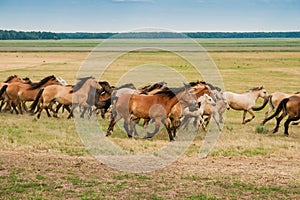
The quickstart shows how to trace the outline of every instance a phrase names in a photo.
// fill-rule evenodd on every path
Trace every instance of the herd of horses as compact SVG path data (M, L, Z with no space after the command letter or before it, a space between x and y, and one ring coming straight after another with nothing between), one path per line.
M143 119L143 126L147 127L150 123L154 123L154 131L147 133L143 138L152 138L159 130L162 123L164 125L168 133L170 141L173 141L179 128L188 129L190 121L193 120L194 127L198 130L201 128L206 131L212 118L216 123L221 132L224 121L223 116L226 110L231 109L243 111L242 123L246 124L255 118L254 111L258 111L263 109L268 104L269 108L261 125L276 117L276 126L272 132L277 132L281 121L286 115L288 117L284 124L284 134L288 136L289 123L297 124L300 117L300 91L293 94L287 94L280 92L275 92L269 95L263 87L256 87L239 94L231 92L223 91L218 87L206 82L202 81L191 82L180 87L174 88L168 87L166 82L160 82L148 85L141 88L137 88L131 83L116 87L112 86L106 81L98 81L92 77L87 77L79 78L75 85L68 85L62 78L58 78L53 75L48 76L37 82L33 82L28 78L21 78L16 75L12 75L3 82L0 83L0 112L8 111L12 113L21 114L28 112L40 119L43 110L45 110L48 117L58 117L58 113L60 109L69 111L68 119L74 117L73 111L79 106L80 117L84 118L86 111L90 117L94 113L100 113L102 118L107 118L106 113L110 113L110 121L106 136L112 135L115 124L122 118L124 121L124 127L128 137L139 136L135 126ZM263 105L256 107L256 102L258 98L264 99ZM33 102L28 109L26 102ZM252 118L245 119L248 112Z

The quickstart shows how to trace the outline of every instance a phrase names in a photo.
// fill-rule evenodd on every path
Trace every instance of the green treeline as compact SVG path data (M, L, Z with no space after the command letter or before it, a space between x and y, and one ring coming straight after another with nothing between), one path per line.
M115 38L125 38L123 39L132 38L139 38L143 39L152 38L183 38L187 37L194 38L300 38L300 31L288 32L187 32L183 33L167 32L138 32L120 33L122 34L114 33L89 33L85 32L67 33L42 32L38 31L29 31L31 32L8 30L0 30L0 40L39 40L52 39L56 40L63 39L104 39L112 37Z

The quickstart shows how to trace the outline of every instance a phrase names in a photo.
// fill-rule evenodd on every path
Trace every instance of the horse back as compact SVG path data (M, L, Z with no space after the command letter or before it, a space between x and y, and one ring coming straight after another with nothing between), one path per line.
M299 116L300 114L300 97L296 95L289 97L289 101L286 104L286 109L289 115L292 116Z

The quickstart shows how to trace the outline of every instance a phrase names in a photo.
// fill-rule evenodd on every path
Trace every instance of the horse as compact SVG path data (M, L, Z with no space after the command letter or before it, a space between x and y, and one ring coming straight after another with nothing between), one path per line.
M30 79L28 77L20 79L17 75L12 75L10 76L2 83L0 83L0 88L3 88L3 86L8 84L9 83L14 83L12 82L19 83L30 84L32 83ZM6 102L6 108L5 106L4 110L7 111L11 110L11 101L8 97L6 98L5 99L5 95L1 94L3 95L0 95L0 100L2 100L1 102L0 109L1 112L2 108ZM3 89L3 93L5 92Z
M176 133L177 131L180 127L181 122L180 119L182 117L183 111L187 106L188 105L181 103L183 102L178 102L172 109L169 116L170 122L171 123L167 124L169 129L172 130L173 134L173 137L176 137ZM189 84L191 87L190 91L194 94L196 98L198 98L203 95L206 94L211 94L211 92L210 88L205 81L197 81L195 82L190 82Z
M278 131L281 120L287 115L288 115L288 117L284 124L284 133L287 137L289 135L288 131L290 122L299 120L300 118L300 97L295 95L293 96L288 97L290 98L284 98L279 104L276 110L272 115L268 117L263 120L262 125L263 125L268 121L277 116L282 112L282 114L277 118L276 119L276 125L272 132L272 133L276 133Z
M40 88L42 88L49 85L59 84L59 83L55 76L51 75L44 78L40 81L36 83L32 83L28 84L20 83L19 82L9 83L7 88L5 92L6 92L7 97L12 101L12 107L18 115L20 111L22 115L23 113L22 107L26 109L25 102L28 101L34 101L35 98ZM19 111L17 109L16 106L18 106Z
M241 110L245 111L243 113L242 124L245 124L249 122L255 118L254 110L255 111L257 111L263 109L260 107L254 107L256 102L259 97L266 99L268 96L267 92L264 88L263 86L259 87L253 88L241 94L239 94L231 92L224 92L227 101L229 106L233 109L236 110ZM250 118L245 120L247 112L253 117ZM266 104L266 101L263 103Z
M281 101L285 98L289 98L291 96L295 95L300 96L300 92L297 92L293 94L289 94L278 91L275 92L269 95L268 102L269 100L269 108L267 112L265 114L265 118L267 118L270 113L274 110L276 110L276 109Z
M161 122L163 123L167 129L169 136L170 141L173 141L174 139L170 131L166 125L166 121L170 112L172 107L179 101L183 101L187 104L195 104L195 99L193 95L189 92L190 86L185 85L184 87L173 89L163 90L158 92L154 95L132 94L125 94L121 95L116 103L115 108L115 113L113 113L113 117L107 130L107 136L111 135L113 130L114 125L122 118L124 118L124 127L127 133L128 137L132 137L132 127L130 131L129 126L131 123L131 114L139 118L148 119L155 119L155 130L150 133L148 132L145 138L152 138L159 130Z
M47 110L51 104L51 102L55 101L62 105L68 105L66 106L72 105L72 109L68 110L70 114L69 113L68 119L74 116L72 111L79 105L83 107L91 107L87 102L89 92L91 88L100 89L102 88L98 83L96 79L92 77L87 77L83 78L80 78L78 83L74 87L70 86L52 85L44 88L40 90L34 102L31 107L31 111L34 111L36 106L40 103L42 104L38 112L37 118L40 118L41 113L44 108L49 116L51 116ZM85 116L81 114L80 117L82 118ZM58 108L55 113L57 115Z
M203 116L206 105L210 105L215 106L216 104L212 97L211 97L207 94L203 94L205 95L200 96L197 100L199 107L198 109L194 111L190 111L190 109L189 108L185 108L183 111L182 116L183 114L183 119L181 125L185 127L183 128L187 130L189 122L191 118L194 118L194 126L197 127L197 131L199 131L200 126L203 125L204 121Z
M104 120L104 116L108 109L110 105L110 101L107 101L108 97L109 99L113 90L109 83L106 81L101 81L97 83L101 86L101 89L96 89L92 87L89 92L88 95L87 103L90 105L89 110L89 116L93 115L92 114L92 106L96 106L96 110L99 109L101 110L101 116ZM107 96L103 98L105 98L105 107L104 105L98 101L103 101L99 99L104 97L103 96ZM89 107L85 107L82 112L82 116L84 115L88 108Z

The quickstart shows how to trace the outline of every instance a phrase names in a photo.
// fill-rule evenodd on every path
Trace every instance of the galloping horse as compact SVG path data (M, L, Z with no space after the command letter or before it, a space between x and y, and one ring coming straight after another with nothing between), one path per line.
M172 107L179 101L183 101L189 104L195 103L195 99L193 95L189 92L190 86L184 86L184 87L173 89L163 90L153 95L126 94L121 95L116 103L114 116L111 121L107 131L107 136L112 134L113 128L117 121L124 117L124 127L129 137L132 137L132 129L133 128L129 129L129 125L131 121L131 114L139 118L148 119L155 119L155 130L151 133L147 133L146 138L150 138L154 136L159 130L160 124L163 123L166 127L169 135L170 141L174 140L170 130L166 126L166 119L167 119Z
M263 109L254 107L257 99L260 97L266 99L264 98L268 97L266 90L262 86L260 87L253 88L241 94L239 94L231 92L224 92L227 101L229 106L233 109L236 110L242 110L244 111L243 115L242 124L247 124L245 123L249 122L255 118L254 111L257 111ZM247 112L253 117L246 120L245 120Z
M28 78L27 77L22 79L20 78L16 75L12 75L7 78L7 80L2 83L0 83L0 88L3 88L2 92L0 95L0 100L2 100L0 107L0 111L1 111L4 104L7 103L5 109L5 110L9 110L11 109L9 100L7 97L5 101L5 97L6 96L2 95L5 91L5 90L7 90L2 87L5 85L8 85L8 83L18 82L19 83L31 83L31 80Z
M275 92L271 94L270 94L268 99L269 101L269 108L268 110L265 114L265 118L267 118L270 113L275 109L276 109L281 101L285 98L289 98L289 97L294 95L299 96L300 96L300 92L297 92L293 94L289 94L278 91L276 92Z
M24 108L25 106L25 101L33 101L35 98L39 90L40 89L46 86L51 85L57 84L59 83L55 76L53 75L51 76L46 77L39 82L37 83L26 84L17 82L8 84L8 86L6 90L6 94L11 101L12 101L12 105L17 115L20 111L21 115L23 113L22 108L22 103ZM19 112L16 108L17 105L19 109Z
M271 116L264 119L262 123L263 126L266 122L279 115L282 110L282 115L281 113L280 117L276 118L276 126L273 130L272 133L276 133L278 131L281 120L287 115L288 115L288 119L285 121L284 125L285 131L284 129L284 133L287 137L289 135L288 131L289 125L291 121L296 121L300 119L300 97L298 96L292 96L288 98L284 98L279 104L275 112Z
M183 110L188 107L187 105L181 102L178 102L178 103L174 105L169 115L169 120L170 118L171 123L167 124L169 128L169 129L173 131L173 137L176 137L176 133L177 131L180 127L181 122L180 121L181 116L182 118ZM190 91L194 94L196 98L198 98L203 95L206 94L210 94L211 92L210 88L205 81L198 81L196 82L190 82L189 84L191 87Z
M203 115L208 117L205 120L204 127L207 128L209 123L212 117L216 123L218 127L219 131L221 131L221 125L224 121L223 115L225 112L225 111L230 109L229 105L223 92L217 92L216 94L215 92L216 100L216 105L208 104L205 106Z
M211 105L215 106L216 104L212 97L211 97L207 94L203 94L205 95L200 96L197 100L199 107L198 109L194 111L190 111L189 108L185 108L183 111L183 117L182 124L180 125L184 126L184 129L187 129L188 127L189 122L191 118L194 118L194 125L197 129L197 131L199 131L201 124L203 128L203 125L204 121L203 116L206 105Z
M49 112L47 111L52 102L55 101L63 105L72 105L72 109L69 111L70 113L68 117L69 118L73 117L73 110L79 105L83 107L88 107L89 109L90 105L87 103L88 95L88 94L91 88L100 89L101 89L101 87L98 83L96 79L92 77L87 77L83 78L80 78L78 83L73 87L69 86L54 85L48 86L40 90L33 104L32 103L31 111L35 111L35 106L39 104L39 103L43 103L42 104L39 109L38 113L37 118L40 118L41 113L44 108L47 112L48 116L50 116ZM56 109L56 113L54 114L57 114L58 109ZM82 113L80 117L83 117Z

